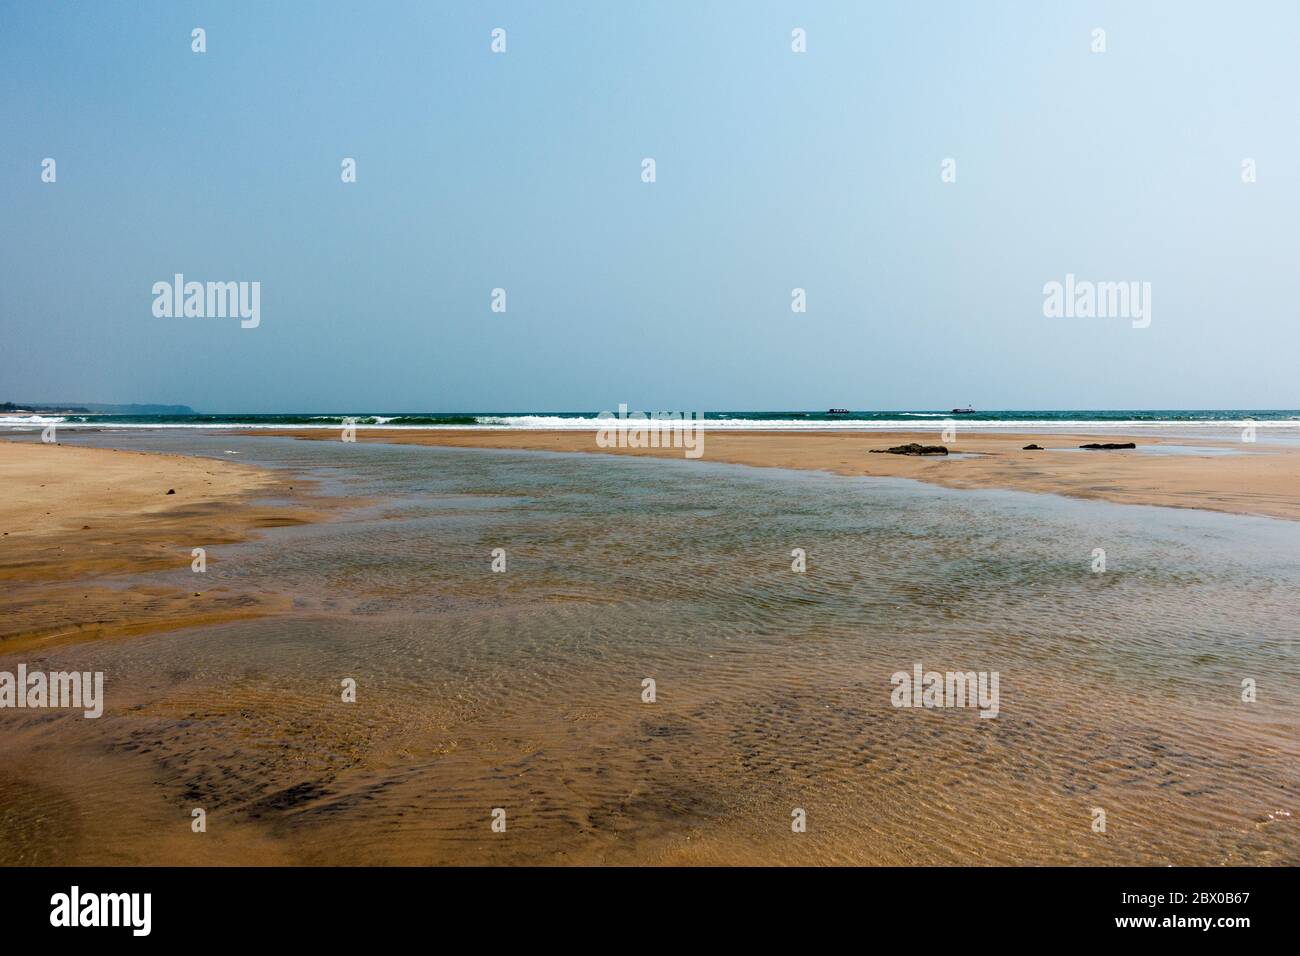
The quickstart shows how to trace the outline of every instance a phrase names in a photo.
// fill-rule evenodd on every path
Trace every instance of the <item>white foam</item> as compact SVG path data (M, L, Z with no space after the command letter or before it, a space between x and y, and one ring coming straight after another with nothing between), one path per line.
M1188 428L1208 428L1241 429L1253 424L1257 429L1300 429L1300 421L1198 420L965 420L940 413L929 413L943 421L919 421L915 418L867 421L859 420L746 419L726 418L691 422L708 430L920 431L942 431L950 418L960 431L968 432L988 430L1049 430L1110 429L1114 430ZM473 428L485 425L519 429L573 430L592 430L619 424L619 419L600 419L593 417L569 418L556 416L523 415L519 416L478 416L479 426L412 426L419 427Z
M941 431L950 419L961 433L996 431L1078 431L1090 433L1109 430L1122 432L1177 429L1196 430L1239 430L1253 425L1258 432L1300 432L1300 420L1203 419L1197 420L1058 420L965 420L936 413L940 421L925 421L914 418L867 421L858 420L744 419L730 418L688 421L690 426L715 431ZM0 416L0 427L42 427L53 423L64 429L136 430L141 429L248 430L340 430L344 424L339 421L314 423L220 422L115 422L107 420L66 421L63 417L27 416ZM573 418L550 415L486 416L477 416L474 424L391 424L393 418L377 417L375 423L356 423L357 430L405 430L409 429L470 430L486 427L522 430L594 431L611 425L618 427L620 420L588 416ZM315 416L323 420L333 416ZM629 419L624 424L637 422Z
M66 420L62 417L48 417L37 415L31 415L29 416L0 416L0 425L17 425L40 426L52 424L61 424Z

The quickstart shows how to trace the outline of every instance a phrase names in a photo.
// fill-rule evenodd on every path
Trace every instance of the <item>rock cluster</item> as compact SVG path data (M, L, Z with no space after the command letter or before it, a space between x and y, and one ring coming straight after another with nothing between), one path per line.
M949 455L948 449L942 445L923 445L916 443L910 443L896 446L885 449L872 449L870 453L886 453L902 455L924 456L933 455Z

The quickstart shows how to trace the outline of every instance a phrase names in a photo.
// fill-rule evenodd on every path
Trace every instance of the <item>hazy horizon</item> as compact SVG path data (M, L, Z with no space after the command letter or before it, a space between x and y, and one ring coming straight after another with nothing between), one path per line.
M427 415L448 416L478 414L483 415L573 415L596 414L605 410L594 407L581 408L539 407L459 407L405 408L376 406L293 408L258 411L238 407L220 408L195 407L192 403L140 401L128 402L76 401L35 402L25 403L2 399L22 407L52 408L136 405L142 407L183 406L202 416L268 416L333 415L358 413L384 415ZM1300 408L1249 406L1227 407L1152 407L1097 406L1091 407L1031 408L992 407L974 409L980 414L1043 412L1096 412L1105 413L1128 412L1148 413L1165 412L1183 413L1206 412L1300 412ZM743 414L770 413L825 414L829 407L758 407L748 408L722 406L686 411L707 414L738 413ZM944 413L959 406L931 406L864 408L848 406L829 406L844 409L851 413L885 415L893 413ZM651 412L658 410L651 406L629 407L629 411Z

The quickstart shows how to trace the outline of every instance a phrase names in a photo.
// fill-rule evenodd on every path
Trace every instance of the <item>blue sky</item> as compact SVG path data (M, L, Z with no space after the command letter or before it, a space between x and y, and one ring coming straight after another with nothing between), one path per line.
M827 3L22 3L0 0L0 401L176 402L209 411L605 409L917 408L1297 407L1300 353L1300 123L1300 4L953 2ZM246 330L230 319L155 319L150 287L179 271L189 279L261 281L261 326ZM1066 276L1152 283L1152 326L1136 330L1124 319L1045 319L1042 286ZM492 28L507 30L508 53L489 52ZM792 28L807 30L808 53L790 52ZM340 182L342 158L357 159L358 182ZM793 287L807 289L808 312L790 312ZM507 313L489 310L492 288L507 289ZM193 27L206 29L208 53L190 52ZM641 182L642 157L657 160L657 183ZM957 183L941 183L940 162L957 159ZM43 158L57 160L57 183L40 182ZM1258 182L1242 184L1241 160L1257 161ZM1106 53L1091 53L1092 28L1106 29Z

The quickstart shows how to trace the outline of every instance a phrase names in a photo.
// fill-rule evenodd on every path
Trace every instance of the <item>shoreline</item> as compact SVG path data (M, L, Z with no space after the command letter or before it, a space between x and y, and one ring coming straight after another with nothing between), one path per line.
M198 457L30 442L0 441L0 469L7 493L0 500L0 585L0 653L48 647L70 641L136 634L264 616L288 609L289 599L207 584L204 574L192 570L192 548L202 547L209 565L222 559L212 548L251 540L263 529L320 521L324 512L299 499L309 482L295 481L264 468ZM168 571L192 574L193 582L147 581L137 577ZM289 499L291 503L270 502L270 498Z
M705 431L701 461L829 472L843 475L908 478L956 489L996 489L1044 493L1119 503L1189 508L1300 521L1300 447L1201 439L1193 445L1232 453L1154 453L1140 451L1141 446L1188 447L1192 440L1115 434L1005 433L959 433L949 451L974 457L916 457L869 453L873 450L911 442L936 444L934 432L832 431ZM375 432L358 427L357 441L451 447L684 458L682 448L600 448L594 431L481 429L477 430L391 429ZM336 430L289 428L230 431L241 436L288 437L304 440L340 440ZM1080 444L1095 441L1138 443L1138 451L1079 450ZM1044 451L1024 451L1024 444L1044 445Z

